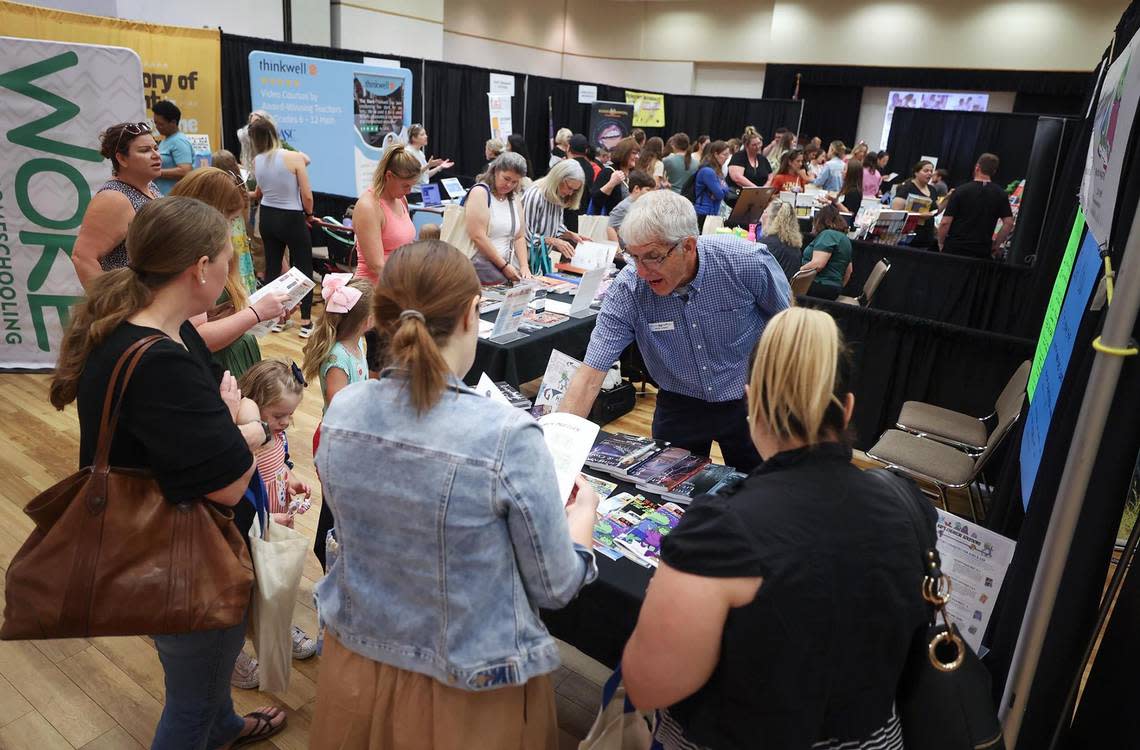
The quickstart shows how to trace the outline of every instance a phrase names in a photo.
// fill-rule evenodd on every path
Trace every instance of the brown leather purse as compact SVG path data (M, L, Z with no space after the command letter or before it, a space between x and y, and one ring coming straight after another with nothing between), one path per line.
M94 465L84 468L34 498L25 509L36 527L12 560L6 575L4 620L0 638L8 640L181 633L230 627L242 623L249 604L254 575L248 549L233 521L233 513L204 499L174 504L167 501L153 476L147 470L110 467L110 448L127 385L144 352L165 337L156 335L139 340L123 353L112 372L104 400Z

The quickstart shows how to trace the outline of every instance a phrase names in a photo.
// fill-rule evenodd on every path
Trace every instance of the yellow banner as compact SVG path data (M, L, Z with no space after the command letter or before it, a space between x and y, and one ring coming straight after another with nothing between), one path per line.
M665 127L665 103L663 94L658 94L630 91L626 90L625 94L626 102L634 105L634 113L632 123L633 127Z
M173 101L182 112L180 131L189 134L208 134L212 150L221 148L220 67L220 32L216 29L198 29L151 24L43 8L0 0L0 35L34 39L124 47L134 50L142 60L143 78L141 83L149 116L154 116L150 109L155 102L165 100Z

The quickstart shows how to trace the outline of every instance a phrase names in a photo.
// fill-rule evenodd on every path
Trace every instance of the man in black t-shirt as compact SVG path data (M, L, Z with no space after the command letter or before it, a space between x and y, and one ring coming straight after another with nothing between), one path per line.
M946 253L982 258L997 257L1013 226L1012 213L1007 195L1004 190L992 182L1000 162L996 155L985 153L980 156L974 168L973 180L951 193L938 232L939 244ZM994 228L999 219L1003 222L995 235Z

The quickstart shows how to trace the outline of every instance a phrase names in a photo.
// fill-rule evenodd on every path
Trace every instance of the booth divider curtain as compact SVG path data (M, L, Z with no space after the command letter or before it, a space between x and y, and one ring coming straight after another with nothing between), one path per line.
M985 152L997 154L1001 162L994 182L1004 187L1008 182L1025 178L1039 119L1034 115L982 112L961 112L907 108L896 108L893 115L887 149L891 154L893 169L908 178L912 166L924 155L938 156L938 167L948 169L952 187L972 180L972 170L978 156Z
M956 326L903 314L865 308L803 296L798 299L798 304L826 311L836 320L851 354L853 374L850 388L857 398L853 423L856 446L864 450L873 445L882 432L895 424L903 403L908 400L925 401L957 411L983 416L991 412L998 393L1021 362L1033 357L1034 341Z
M1026 267L899 246L859 241L853 241L852 278L843 293L858 297L873 267L881 259L886 259L892 266L878 288L871 302L873 309L907 314L939 322L995 333L1016 335L1026 312L1026 303L1032 292L1033 271Z

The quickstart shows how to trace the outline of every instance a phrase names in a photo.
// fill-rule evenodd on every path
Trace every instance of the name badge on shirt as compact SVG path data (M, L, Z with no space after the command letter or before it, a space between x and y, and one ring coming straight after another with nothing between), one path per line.
M675 327L673 321L666 321L664 322L656 322L650 323L650 330L656 332L669 331L673 331Z

